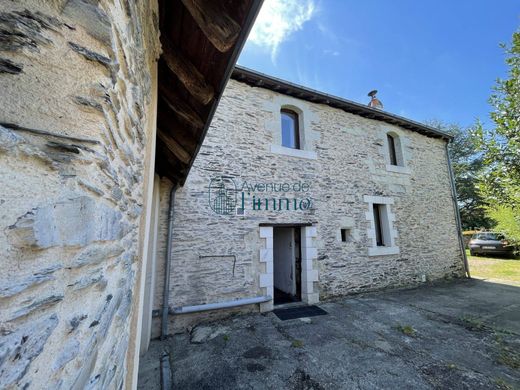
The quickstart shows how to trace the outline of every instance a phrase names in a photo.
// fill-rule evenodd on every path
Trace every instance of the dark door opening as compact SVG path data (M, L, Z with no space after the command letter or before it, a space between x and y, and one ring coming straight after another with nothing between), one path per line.
M301 248L300 241L301 231L299 227L273 227L273 251L274 305L292 302L296 302L301 300Z

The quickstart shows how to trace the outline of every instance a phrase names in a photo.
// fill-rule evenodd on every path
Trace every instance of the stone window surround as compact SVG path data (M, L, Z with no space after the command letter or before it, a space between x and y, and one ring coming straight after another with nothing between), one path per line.
M309 112L303 108L303 105L297 105L298 101L289 97L279 95L276 103L280 104L274 107L274 121L272 125L273 137L273 144L270 145L270 152L281 155L309 159L317 159L317 153L312 148L310 133L311 125ZM284 109L290 110L298 114L298 120L300 143L300 149L289 148L282 146L281 137L281 110Z
M390 129L392 130L385 129L382 135L383 143L383 153L385 161L386 171L391 172L406 174L411 174L411 171L407 164L409 160L409 156L407 152L408 139L405 137L403 132L397 129ZM398 165L392 165L390 162L389 147L387 135L390 135L394 137L395 148L397 157Z
M317 260L317 249L315 246L315 240L317 236L317 230L315 226L305 226L301 228L301 260L302 264L301 287L301 300L306 303L311 304L319 303L319 293L314 290L314 282L317 282L319 278L318 270L313 267L314 260ZM260 304L260 312L272 311L274 307L274 278L273 270L274 266L273 245L273 229L276 225L272 226L261 226L259 231L260 237L263 241L263 246L260 250L260 262L265 264L265 272L259 274L259 285L262 290L262 294L273 298L270 301Z
M392 223L396 220L395 215L391 210L390 206L394 204L394 198L378 196L372 196L364 195L364 202L368 203L368 210L365 215L366 216L366 220L370 222L370 226L367 230L368 237L372 242L372 246L368 248L368 256L373 256L392 255L401 253L398 247L394 244L398 234ZM390 246L377 246L373 208L373 204L385 204L387 223L383 225L383 228L386 232L390 240Z

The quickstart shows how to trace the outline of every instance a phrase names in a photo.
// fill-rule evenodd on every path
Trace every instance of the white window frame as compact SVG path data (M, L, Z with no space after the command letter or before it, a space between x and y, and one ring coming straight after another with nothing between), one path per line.
M370 226L367 230L367 235L372 244L368 249L368 256L396 255L400 253L399 247L395 243L398 236L397 230L394 227L394 223L396 219L391 207L394 203L393 198L387 197L365 195L364 200L368 205L368 210L366 213L366 220L370 222ZM376 231L373 206L375 204L383 205L381 219L383 237L383 241L388 244L384 246L377 246Z
M271 153L285 156L316 160L318 155L314 149L315 144L319 139L319 132L312 130L312 118L316 118L314 114L306 103L297 99L283 95L276 95L266 108L269 108L273 114L272 119L266 122L266 128L271 131L273 139L270 149ZM298 119L300 143L300 149L295 149L282 146L281 111L283 109L294 111L298 115Z
M411 174L411 171L407 164L409 157L405 151L408 141L402 132L393 129L389 130L385 129L383 137L383 153L385 160L386 170L390 172L400 173L405 174ZM396 158L398 165L392 165L391 163L388 139L388 135L392 136L394 140L395 150L396 154Z

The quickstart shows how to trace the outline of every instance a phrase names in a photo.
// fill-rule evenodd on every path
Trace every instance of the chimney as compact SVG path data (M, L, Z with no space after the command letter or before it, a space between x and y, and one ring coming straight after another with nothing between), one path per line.
M379 109L383 109L383 105L381 101L380 100L376 98L377 90L373 90L368 93L369 94L367 95L371 97L371 101L368 104L368 106L374 108Z

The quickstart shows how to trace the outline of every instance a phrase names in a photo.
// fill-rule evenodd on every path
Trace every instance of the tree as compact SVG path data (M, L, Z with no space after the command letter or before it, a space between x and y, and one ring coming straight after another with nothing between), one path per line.
M493 110L490 115L495 127L485 130L481 124L477 123L475 133L479 148L483 153L484 161L487 167L482 180L482 192L489 203L510 207L517 210L520 206L520 31L513 33L512 46L500 45L505 49L506 55L505 61L509 68L507 79L498 79L490 100Z
M520 243L520 30L513 34L511 46L501 45L505 50L507 56L505 61L509 68L507 79L498 79L490 100L493 110L490 115L494 125L493 129L485 130L481 124L477 123L475 134L478 145L483 154L483 160L486 166L482 176L480 190L488 205L486 214L496 222L495 229L501 231L507 235L510 240Z
M462 226L464 230L475 228L491 228L492 222L486 214L486 203L478 188L478 178L483 168L483 159L482 152L479 152L476 141L470 130L461 127L455 124L445 124L439 121L430 121L430 125L450 134L455 137L449 145L449 151L454 175Z

